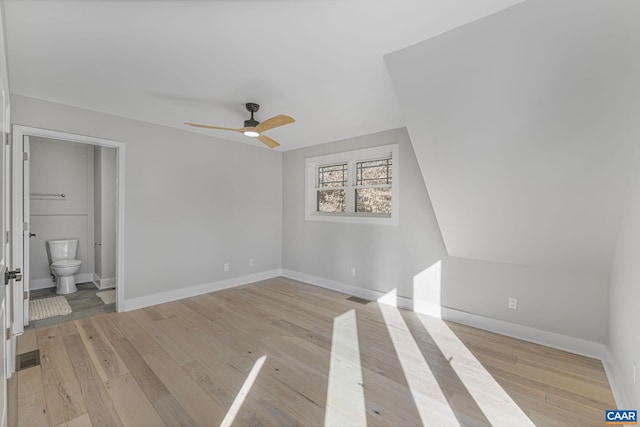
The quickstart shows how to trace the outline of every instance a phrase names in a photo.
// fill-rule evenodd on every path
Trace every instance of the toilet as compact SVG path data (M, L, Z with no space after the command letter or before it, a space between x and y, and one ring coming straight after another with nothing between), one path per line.
M77 259L78 239L64 239L62 240L50 240L46 242L46 248L50 266L50 270L56 283L56 293L62 295L74 293L77 289L75 279L75 274L79 271L82 261Z

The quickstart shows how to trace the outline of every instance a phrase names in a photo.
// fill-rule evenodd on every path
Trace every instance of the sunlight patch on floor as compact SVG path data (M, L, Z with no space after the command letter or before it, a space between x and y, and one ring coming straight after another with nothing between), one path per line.
M350 310L335 318L333 326L330 364L325 415L325 426L366 426L367 424L362 372L360 362L360 357L356 315L355 310Z
M447 426L460 426L460 425L443 392L406 324L399 310L392 305L380 302L379 306L400 362L423 425L436 427ZM384 296L382 301L394 301L395 290Z
M471 395L487 419L492 425L519 426L536 426L467 348L464 344L447 325L444 321L418 314L418 317L429 334Z
M267 357L268 356L264 355L258 359L257 359L251 371L247 377L242 387L238 393L231 406L220 425L220 427L228 427L232 425L235 418L251 389Z

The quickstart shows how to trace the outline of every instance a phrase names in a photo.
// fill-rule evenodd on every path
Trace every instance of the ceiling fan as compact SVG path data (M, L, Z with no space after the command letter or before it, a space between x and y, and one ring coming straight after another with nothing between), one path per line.
M184 123L190 126L211 129L235 131L236 132L242 133L247 136L256 138L266 145L270 148L274 148L280 145L279 143L263 134L265 131L295 122L293 118L286 115L277 115L268 119L263 122L259 122L254 119L254 113L258 111L260 106L256 103L246 103L246 110L251 113L251 118L244 121L244 127L240 128L231 128L214 126L191 123Z

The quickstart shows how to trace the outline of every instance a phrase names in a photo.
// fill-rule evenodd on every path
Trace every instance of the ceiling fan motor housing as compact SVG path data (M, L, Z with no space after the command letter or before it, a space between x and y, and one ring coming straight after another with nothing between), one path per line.
M257 121L253 119L249 119L244 121L244 127L256 127L260 122Z
M247 110L247 111L251 113L251 118L249 119L244 121L244 127L256 127L260 122L254 120L253 114L258 111L260 107L259 104L255 103L246 103L245 106Z

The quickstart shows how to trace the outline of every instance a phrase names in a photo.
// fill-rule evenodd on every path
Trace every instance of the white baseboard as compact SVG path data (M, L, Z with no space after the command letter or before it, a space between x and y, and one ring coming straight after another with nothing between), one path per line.
M442 317L443 319L512 337L558 349L585 356L602 360L606 360L607 356L606 346L604 344L533 328L490 318L445 307L442 307Z
M388 295L380 291L372 290L327 279L287 269L282 269L282 276L292 279L351 295L370 300L376 301ZM384 303L408 310L412 310L413 306L412 299L400 296L396 296L391 299L386 298L380 302Z
M37 279L29 279L29 290L35 290L55 287L56 285L52 278L48 277L49 278ZM76 276L76 283L81 283L94 282L94 273L82 273L77 275Z
M94 274L92 273L83 273L76 275L76 283L82 283L93 282L93 278Z
M29 290L35 290L48 288L55 287L56 285L54 281L49 277L50 278L38 279L30 279L29 282Z
M115 288L116 286L116 281L115 277L111 277L113 278L104 278L100 280L99 287L100 289L104 289Z
M108 289L115 288L116 286L116 279L114 278L102 278L98 275L94 273L94 282L96 285L98 289Z
M614 363L609 351L607 353L607 358L602 361L616 404L617 408L622 409L635 409L631 402L631 399L624 385L620 371L617 365Z
M601 360L607 360L607 352L604 344L594 342L498 320L445 307L436 307L432 305L414 302L411 298L397 296L397 307L421 313L485 330L524 340ZM348 294L371 300L377 301L385 295L384 293L294 271L283 269L281 274L286 277ZM380 302L394 304L386 299Z
M389 295L379 291L363 288L324 278L286 269L275 270L210 283L124 300L124 311L128 311L203 294L281 276L362 298L385 303L409 310L413 310L413 302L410 298L399 296L388 299ZM441 313L441 318L485 330L585 356L598 359L603 361L608 375L615 377L615 366L609 362L606 346L603 344L494 319L445 307L438 309L428 306L426 311L416 306L419 312L437 317ZM617 383L615 379L611 382L612 390ZM619 398L624 402L624 397ZM618 394L615 401L618 402Z
M124 309L121 311L128 311L178 300L220 290L226 289L276 277L281 276L281 269L276 269L259 273L228 279L220 281L167 291L145 296L128 299L124 299Z
M35 290L55 287L56 285L52 278L48 277L49 278L37 279L29 279L29 290ZM94 282L94 273L82 273L75 276L76 278L76 283L81 283Z

